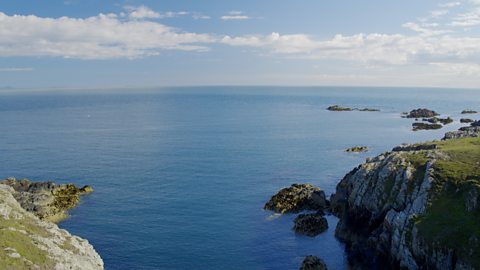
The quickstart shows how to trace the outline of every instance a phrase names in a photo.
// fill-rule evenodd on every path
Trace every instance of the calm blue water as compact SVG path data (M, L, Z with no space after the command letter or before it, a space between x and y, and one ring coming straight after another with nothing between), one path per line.
M441 138L444 131L456 129L461 125L457 122L439 131L411 132L411 120L399 118L400 113L420 106L435 109L458 120L460 111L468 108L480 110L480 91L467 90L412 89L229 87L99 91L18 91L0 92L0 177L17 176L40 181L51 179L60 182L92 185L96 192L84 198L81 205L71 212L72 217L61 223L61 227L88 239L104 259L107 269L297 269L305 255L314 254L324 259L330 269L346 269L346 262L342 246L333 236L336 219L329 216L330 230L315 238L297 236L291 231L293 216L287 215L276 218L262 209L263 204L278 190L295 182L309 182L320 186L330 195L343 175L366 158L387 150L400 143ZM355 107L373 107L381 109L380 113L358 112L329 112L324 109L332 103ZM364 154L347 154L341 150L354 145L367 145L373 150Z

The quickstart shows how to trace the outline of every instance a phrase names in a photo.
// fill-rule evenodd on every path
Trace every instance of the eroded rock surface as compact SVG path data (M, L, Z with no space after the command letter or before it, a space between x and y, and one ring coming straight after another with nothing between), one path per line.
M281 190L276 194L265 204L264 209L273 211L279 213L297 213L301 211L308 210L325 210L328 206L328 202L326 199L324 191L319 188L309 184L293 184L291 187L285 188Z
M340 219L336 229L336 236L347 244L347 252L354 269L480 269L480 195L480 169L478 165L480 158L480 138L463 138L431 143L426 143L423 148L416 145L402 147L401 151L388 152L368 160L347 174L337 186L336 192L331 198L331 209ZM433 143L436 147L430 148Z
M312 237L316 236L328 229L328 224L327 220L322 212L316 212L318 213L301 214L296 217L294 221L294 225L293 229L296 233L301 234Z
M307 256L306 256L300 268L300 270L327 270L326 264L319 258L315 256L311 255Z
M56 184L52 182L33 182L27 179L18 180L14 178L8 178L0 182L13 188L14 192L13 194L15 198L25 210L33 213L41 219L57 222L67 217L66 211L76 206L76 205L80 200L81 195L92 192L93 190L90 186L86 186L79 188L72 184Z
M17 192L11 186L0 184L0 269L16 269L20 270L24 269L59 270L69 269L78 270L92 270L103 269L103 261L87 240L72 235L51 222L41 220L34 214L22 208L21 204L13 197Z

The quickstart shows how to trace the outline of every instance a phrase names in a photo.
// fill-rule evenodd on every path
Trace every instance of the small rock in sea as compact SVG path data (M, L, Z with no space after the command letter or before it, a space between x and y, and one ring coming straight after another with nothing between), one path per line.
M329 106L327 109L327 110L332 111L352 111L352 109L348 107L343 107L336 105L331 105L333 106Z
M420 109L415 109L409 112L405 117L408 118L429 118L434 117L439 115L438 113L432 110L427 109L423 108L418 108Z
M354 146L356 147L352 147L345 150L345 152L364 152L368 151L368 147L366 146Z
M460 113L463 114L474 114L479 113L477 111L473 110L464 110Z
M301 214L295 218L293 230L297 233L312 237L316 236L321 233L328 229L328 223L326 218L324 217L322 212L316 212L318 213L306 214Z
M328 206L328 202L325 195L324 191L319 188L309 184L293 184L291 187L285 188L281 190L276 194L265 204L264 209L273 211L279 213L297 213L304 210L317 210L317 211L326 209Z
M460 121L460 123L471 123L475 121L473 119L465 118L461 118Z
M364 112L376 112L380 111L379 109L369 108L364 108L360 109L356 109L359 111Z
M307 256L306 256L300 268L300 270L327 270L326 264L320 259L318 257L311 255Z
M469 125L472 127L479 127L480 125L480 120L478 120L473 122Z
M417 122L412 124L413 131L424 130L430 130L441 129L442 127L442 125L440 124L430 124Z

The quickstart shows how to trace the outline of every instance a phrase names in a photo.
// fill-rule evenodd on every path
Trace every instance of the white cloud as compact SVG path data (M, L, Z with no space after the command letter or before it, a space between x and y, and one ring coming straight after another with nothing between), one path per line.
M444 8L452 8L458 6L462 5L461 4L460 2L448 2L446 3L440 4L439 7Z
M223 20L246 20L250 19L250 17L246 15L241 11L230 11L228 14L220 17Z
M0 56L52 56L82 59L136 58L151 55L157 55L163 50L205 51L209 49L204 45L216 41L211 35L182 32L178 30L156 22L141 20L139 15L135 15L136 19L123 20L115 14L103 14L82 19L69 17L51 18L38 17L34 15L25 16L21 15L14 15L10 16L0 12ZM149 17L154 16L150 13Z
M404 65L410 64L427 63L436 59L446 58L460 62L472 57L480 58L480 38L463 38L447 36L408 36L397 34L392 35L382 34L359 34L348 36L338 35L328 40L316 40L307 35L281 35L276 33L264 36L224 37L220 42L233 46L239 46L260 48L268 51L272 54L277 54L295 58L308 59L330 59L371 64Z
M8 67L6 68L0 68L0 72L29 72L34 70L33 68L27 67Z
M153 9L151 9L143 5L138 7L131 6L127 6L123 7L129 12L128 16L132 19L136 19L155 18L160 18L161 14L152 10Z
M193 19L198 20L206 20L211 19L211 17L207 15L201 14L203 13L194 12L192 16Z

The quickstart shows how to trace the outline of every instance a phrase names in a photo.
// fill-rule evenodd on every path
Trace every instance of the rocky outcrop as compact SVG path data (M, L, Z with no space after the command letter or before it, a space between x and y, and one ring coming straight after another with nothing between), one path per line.
M0 182L13 188L14 192L13 194L15 198L25 210L33 213L41 219L50 221L57 222L67 217L66 211L76 206L76 205L80 200L80 196L89 193L93 191L92 187L86 186L79 188L72 184L56 184L52 182L32 182L27 179L18 180L14 178L8 178Z
M474 122L474 120L469 118L461 118L460 121L460 123L470 123Z
M443 126L440 124L432 124L417 122L416 122L412 124L412 129L413 131L424 130L430 130L441 129Z
M312 237L316 236L321 233L328 229L328 223L322 212L316 212L318 213L301 214L296 217L294 221L294 225L293 229L296 233L301 234Z
M325 264L322 260L315 256L311 255L307 256L306 256L300 268L300 270L327 270L327 268Z
M394 147L392 150L394 152L403 152L427 150L432 150L437 149L437 145L435 144L402 144L402 145Z
M411 111L404 116L407 118L429 118L434 117L440 115L436 112L425 108L418 108L420 109L415 109Z
M468 127L463 127L461 128L457 131L447 132L443 138L442 140L446 140L463 138L470 137L480 137L480 127L478 126L470 126Z
M31 212L25 210L14 197L18 192L8 185L0 184L0 264L2 269L42 269L46 270L55 269L62 270L67 269L86 270L103 269L103 261L88 241L72 235L66 231L58 228L58 226L50 222L41 220Z
M371 159L354 169L341 180L331 198L331 209L340 219L336 229L336 236L342 241L346 243L349 259L355 269L480 269L480 212L479 208L480 180L480 171L478 164L480 149L480 139L455 139L433 143L437 146L431 150L428 142L421 149L417 145L409 147L403 146L401 151L388 152Z
M276 194L265 204L264 209L273 211L279 213L297 213L301 211L308 210L321 211L327 209L328 205L324 191L319 188L309 184L293 184L291 187L285 188L281 190Z
M376 112L380 111L379 109L369 108L354 108L344 107L337 105L333 105L328 107L327 106L327 110L332 111L353 111L370 112Z
M349 148L348 148L344 151L347 152L363 152L368 151L368 147L366 146L357 146Z

